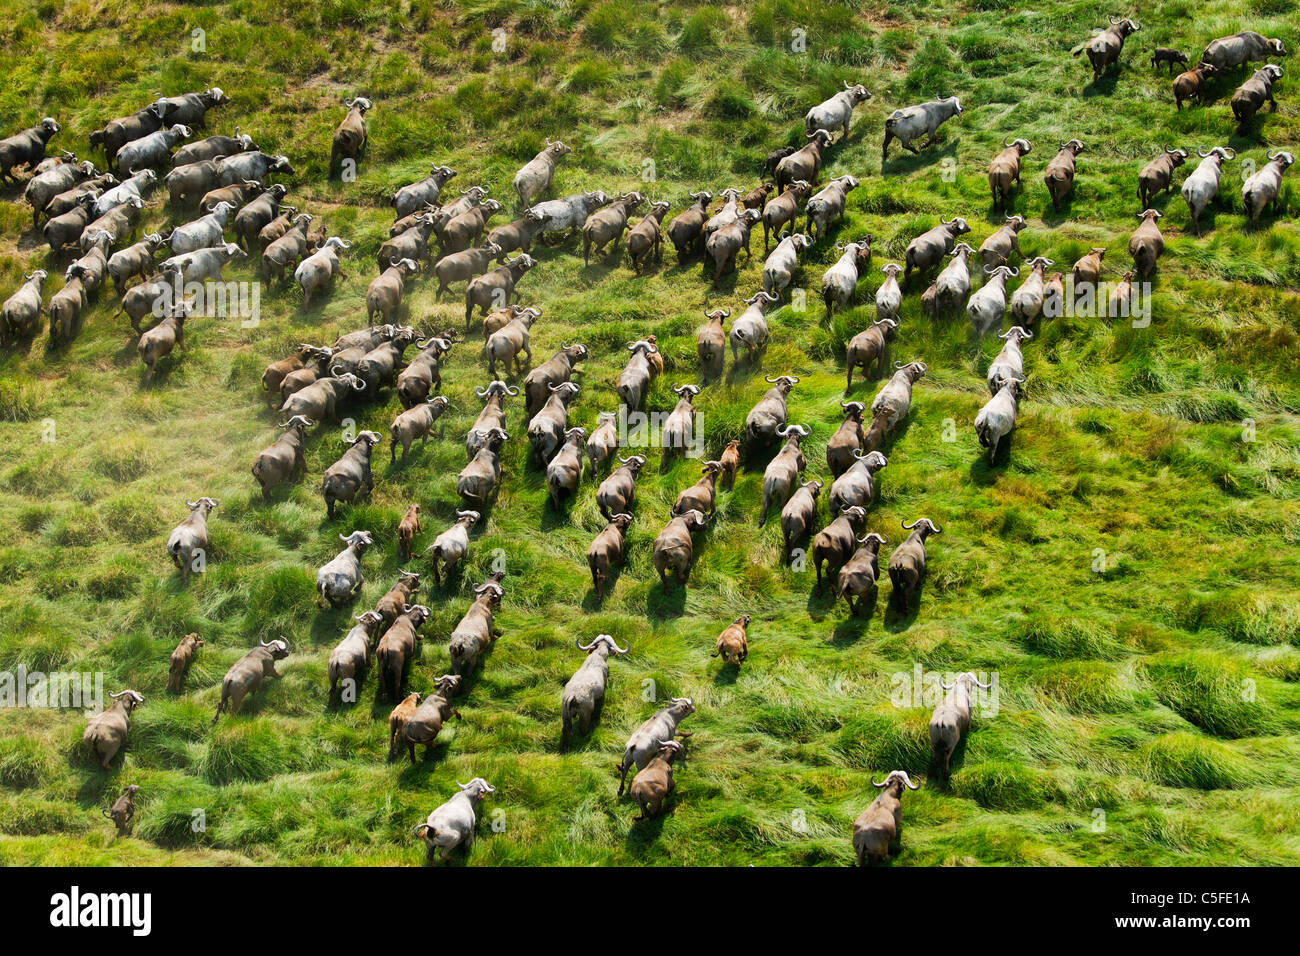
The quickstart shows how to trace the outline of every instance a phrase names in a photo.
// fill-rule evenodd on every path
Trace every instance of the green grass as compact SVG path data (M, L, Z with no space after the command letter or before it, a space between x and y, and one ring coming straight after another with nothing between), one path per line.
M54 145L87 154L86 133L153 96L220 84L234 102L212 115L210 133L240 129L294 162L290 199L354 242L335 290L305 313L296 288L264 290L262 325L198 318L187 328L188 350L145 385L131 334L104 295L69 348L0 355L0 668L96 671L145 695L124 754L106 774L83 754L80 712L0 710L0 861L31 864L419 864L411 827L473 775L498 785L469 861L476 864L847 864L851 824L888 770L927 775L929 706L891 706L893 675L971 669L999 673L999 712L977 717L945 789L932 782L905 798L902 864L1298 864L1300 775L1300 377L1300 235L1292 170L1282 215L1251 231L1240 209L1240 164L1300 141L1292 79L1277 85L1279 107L1238 135L1225 100L1175 113L1167 79L1146 67L1152 45L1173 45L1194 56L1210 38L1250 27L1297 45L1294 2L1161 2L1147 9L1118 70L1096 85L1068 51L1105 18L1073 2L1022 10L1003 2L674 4L335 0L288 9L264 0L177 6L134 0L111 4L0 2L0 112L14 129L54 114L65 127ZM327 652L397 576L396 524L409 502L424 507L424 546L453 519L454 479L487 370L471 342L457 347L443 377L451 403L434 440L402 467L377 463L374 496L325 521L318 476L344 448L334 425L310 436L305 480L262 503L247 469L277 431L257 387L262 368L301 341L327 342L359 326L392 191L442 161L513 206L510 176L550 136L571 144L554 192L639 189L680 209L690 189L754 186L767 151L803 141L802 114L851 78L874 92L822 175L858 175L845 220L807 254L794 285L809 290L809 310L779 309L762 373L798 373L790 420L809 423L809 472L825 475L824 448L839 422L844 344L871 320L880 267L941 215L965 214L976 246L1002 221L989 207L984 168L1005 135L1034 141L1013 209L1029 218L1021 249L1066 267L1091 245L1105 245L1108 279L1124 271L1137 171L1161 144L1237 147L1205 238L1194 237L1178 193L1157 200L1168 245L1156 281L1151 328L1074 317L1047 322L1025 349L1029 386L1008 461L990 469L971 429L997 342L971 342L964 320L929 320L910 290L893 357L930 363L905 424L891 443L868 528L900 541L899 522L926 514L940 524L918 613L876 608L856 620L779 559L779 527L756 528L763 462L722 493L686 590L663 594L650 563L650 544L698 463L646 467L622 573L602 606L591 595L583 552L602 524L589 483L563 515L548 506L543 478L528 465L521 401L511 405L503 487L454 581L421 596L433 611L410 687L424 692L447 667L446 637L500 553L508 571L499 640L429 760L386 765L387 709L367 679L358 705L327 711ZM698 379L693 333L706 309L736 305L760 284L761 252L713 289L699 265L666 261L639 280L618 254L584 268L574 241L533 250L541 262L520 289L546 312L532 334L538 361L575 339L592 348L570 418L588 427L610 409L627 339L655 333L667 364L647 407L671 409L671 385ZM642 694L693 696L692 741L670 814L635 826L611 773L627 735L656 708ZM633 648L613 665L603 720L569 755L558 753L560 690L581 659L572 641L606 631ZM895 107L952 92L966 109L919 158L894 152L881 176L882 119ZM349 612L314 608L313 574L354 526L374 532L361 601ZM239 715L209 727L223 673L254 642L282 635L293 653ZM825 323L816 293L836 240L874 233L876 255L855 307ZM717 455L765 389L759 371L741 371L698 396L708 454ZM162 546L198 494L217 497L210 566L182 589ZM0 288L5 296L47 257L12 186L0 193ZM369 153L354 184L325 180L330 135L353 94L372 97ZM1087 143L1067 210L1053 214L1040 175L1059 139ZM437 303L424 279L409 294L411 321L431 329L460 324L459 294ZM739 673L710 657L718 631L749 612L751 656ZM205 638L181 697L165 693L168 652L190 630ZM130 782L141 786L135 836L117 840L99 812ZM390 395L346 414L386 435L397 404ZM857 380L851 397L869 401L878 385ZM190 50L194 28L206 30L206 52ZM171 221L156 201L145 227Z

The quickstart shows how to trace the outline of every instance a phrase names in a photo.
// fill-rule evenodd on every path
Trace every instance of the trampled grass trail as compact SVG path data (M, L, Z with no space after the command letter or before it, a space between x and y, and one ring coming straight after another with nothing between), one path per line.
M492 781L470 864L848 864L852 822L890 769L927 778L929 702L905 695L915 674L997 673L998 713L977 716L945 790L934 781L904 798L901 864L1298 864L1300 767L1300 358L1295 169L1284 178L1282 212L1248 229L1239 194L1244 166L1300 144L1294 80L1278 81L1277 106L1238 132L1227 103L1237 75L1218 83L1210 103L1174 111L1169 77L1147 64L1157 44L1196 56L1211 38L1251 28L1300 48L1294 0L1149 4L1116 69L1097 83L1070 51L1106 18L1083 4L766 2L735 4L326 1L292 7L256 0L193 7L149 2L0 3L0 110L6 135L52 114L64 127L52 145L88 157L88 132L165 94L221 86L231 97L200 136L241 130L294 163L287 199L354 244L333 291L304 312L296 286L262 288L260 325L198 316L186 326L187 348L146 385L131 331L106 291L69 347L0 355L0 670L104 672L107 691L132 686L147 698L110 773L85 757L79 711L0 709L0 861L31 864L422 863L411 829L473 775ZM891 359L929 363L906 420L890 439L866 529L902 541L901 521L937 521L919 607L902 614L881 600L857 618L781 557L779 522L757 529L764 458L747 462L697 543L689 586L663 592L649 554L677 493L700 476L698 458L661 468L657 449L642 475L624 566L602 604L591 590L584 551L603 526L588 473L575 501L557 513L528 455L522 397L510 402L502 487L450 584L420 593L432 612L408 687L425 692L447 668L446 638L487 573L505 566L502 632L429 758L386 764L388 709L369 674L357 705L326 708L328 651L398 576L396 525L410 502L423 506L422 551L462 507L454 487L486 374L477 323L442 373L451 407L404 466L377 449L375 493L326 521L319 476L346 447L333 423L309 435L306 477L262 500L248 468L279 431L257 383L267 362L365 325L364 293L391 220L390 195L440 162L459 170L453 187L484 183L515 218L511 175L551 137L572 145L549 195L636 189L681 211L691 190L755 187L768 151L804 142L803 113L848 80L873 92L821 174L858 176L844 219L804 255L760 367L728 371L695 400L709 458L738 436L769 375L796 374L789 421L808 424L808 474L828 477L824 451L849 397L869 403L882 381L844 382L844 344L872 321L881 268L941 216L966 216L976 248L998 225L984 171L1005 135L1033 141L1011 210L1028 218L1020 248L1065 270L1092 246L1104 246L1106 280L1128 269L1137 171L1164 145L1238 150L1197 239L1177 190L1156 200L1167 245L1155 279L1150 326L1079 316L1045 321L1024 348L1028 383L1009 451L990 467L972 427L1000 341L974 339L964 316L931 320L909 286ZM694 331L715 306L738 312L761 283L761 234L749 260L715 286L700 262L665 258L638 279L619 248L584 269L580 239L533 247L540 264L519 284L526 303L545 309L531 336L536 362L573 340L590 347L569 421L588 428L618 404L613 389L629 340L655 334L665 361L646 408L670 411L674 385L700 382ZM628 735L671 695L693 697L688 757L664 817L638 824L612 773ZM560 691L599 632L632 648L612 665L604 714L592 735L559 754ZM50 268L47 296L63 284L14 186L0 191L0 297L35 267ZM890 110L942 95L959 95L965 108L918 157L893 148L882 175L880 137ZM241 713L210 726L224 671L251 646L282 635L293 652ZM315 608L314 573L357 527L374 533L361 599L348 611ZM209 566L183 588L163 549L167 534L199 494L216 498ZM835 241L876 237L856 305L826 322L818 293ZM356 94L372 99L369 152L354 183L326 180L330 135ZM463 283L439 302L426 277L410 284L409 322L427 331L463 326ZM1084 141L1074 190L1058 216L1041 179L1059 141ZM748 612L750 657L739 670L710 657L719 630ZM180 696L165 693L169 652L191 630L205 638ZM134 836L116 839L101 813L129 782L141 785ZM399 406L392 392L345 408L353 427L387 431ZM160 189L144 219L148 231L174 221ZM225 278L253 282L256 265L237 263Z

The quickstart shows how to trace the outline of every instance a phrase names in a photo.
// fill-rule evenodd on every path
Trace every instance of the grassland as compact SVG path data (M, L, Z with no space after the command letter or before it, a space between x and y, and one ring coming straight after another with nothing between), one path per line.
M290 197L356 244L333 295L304 314L295 288L265 294L260 327L207 318L190 323L187 352L146 386L130 332L106 295L69 349L0 356L0 668L95 671L145 694L124 757L106 774L81 752L82 716L48 710L0 711L0 860L11 863L410 864L423 859L409 829L470 775L496 783L500 833L483 823L472 864L845 864L851 820L873 796L869 774L927 771L927 709L890 706L891 675L923 669L998 671L1000 713L977 721L946 791L931 784L906 798L901 864L1295 864L1300 862L1300 510L1300 244L1293 170L1282 216L1246 230L1236 167L1300 140L1293 80L1280 82L1277 109L1236 134L1226 100L1175 113L1168 82L1145 65L1155 44L1197 53L1209 39L1250 26L1300 47L1295 0L1153 2L1118 71L1096 85L1069 50L1105 19L1095 4L765 2L720 8L700 4L491 2L153 3L0 1L0 108L8 131L54 114L65 127L56 145L85 152L88 131L166 93L220 85L234 101L212 118L213 132L239 127L296 164ZM306 480L262 503L247 468L276 431L257 387L262 368L303 340L327 341L364 323L363 293L390 220L388 196L439 160L506 197L512 173L551 135L573 145L555 189L637 189L680 206L689 190L754 185L767 151L802 139L802 113L850 78L874 92L827 168L862 179L839 230L808 252L796 285L815 291L836 239L874 233L877 267L942 215L966 215L976 244L996 227L982 170L1005 134L1035 142L1015 209L1030 219L1021 248L1065 264L1101 244L1113 279L1126 263L1137 169L1163 144L1238 148L1205 238L1192 237L1180 198L1160 199L1166 238L1149 329L1082 317L1049 321L1025 351L1030 382L1008 462L989 468L971 430L996 342L971 343L964 320L930 321L908 295L894 357L930 363L907 422L892 442L869 527L899 541L898 521L928 515L941 525L919 611L903 615L880 606L856 620L779 561L779 528L756 529L762 462L722 495L686 591L662 593L648 548L696 463L648 468L628 541L630 560L603 606L593 600L582 553L602 524L589 485L564 515L552 511L523 441L510 442L502 491L453 584L423 596L434 611L410 686L423 691L446 666L445 638L500 548L508 570L503 632L440 749L415 765L384 763L387 710L367 680L359 705L327 712L325 660L351 618L313 607L313 574L352 527L375 532L360 608L371 605L398 572L395 525L408 502L423 505L428 543L458 505L453 486L486 368L469 347L458 347L444 380L452 403L436 440L404 466L379 465L373 497L326 522L317 478L344 446L329 427L310 439ZM571 417L585 426L616 405L611 386L632 335L657 334L667 365L647 404L671 408L670 385L697 379L693 334L704 308L734 306L759 285L760 255L712 289L698 266L674 261L639 279L617 255L584 268L574 242L536 252L541 262L520 288L547 312L533 333L538 358L577 338L593 349ZM872 319L875 267L855 307L825 324L819 308L780 310L762 372L799 374L790 420L810 423L809 469L824 473L824 446L839 421L844 343ZM635 826L610 773L626 737L651 711L642 682L695 699L694 736L671 814ZM574 753L558 754L560 688L581 659L572 642L605 630L633 647L614 665L602 724ZM880 164L881 123L890 109L941 94L959 94L966 108L930 151ZM253 642L282 634L293 648L279 680L211 730L221 675ZM166 535L199 493L218 498L209 569L182 588L162 549ZM326 182L325 168L341 95L370 96L370 152L355 183ZM46 255L14 188L0 193L0 287L6 296ZM698 397L709 453L717 454L765 388L759 374L742 371ZM1040 171L1056 142L1074 136L1088 144L1068 208L1052 215ZM739 673L709 657L716 633L742 611L753 614L750 660ZM165 694L168 651L190 630L206 638L182 697ZM99 812L129 782L142 786L135 836L116 840ZM410 318L428 329L457 323L462 308L418 284ZM356 424L388 432L395 399L355 407Z

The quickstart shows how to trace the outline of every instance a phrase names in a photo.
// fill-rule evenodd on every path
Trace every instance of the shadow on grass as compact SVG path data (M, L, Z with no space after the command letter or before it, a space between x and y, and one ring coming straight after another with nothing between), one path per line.
M1171 201L1176 197L1181 198L1180 193L1171 180L1171 184L1170 188L1150 197L1150 204L1145 208L1153 208L1160 212L1164 215ZM1138 212L1146 211L1143 209L1137 209Z
M677 466L682 463L691 461L675 449L671 448L663 448L660 453L660 457L659 476L663 477L674 471Z
M409 453L403 453L399 451L395 461L392 457L392 451L390 451L390 458L386 465L385 475L391 474L399 476L409 468L418 466L424 457L428 436L423 439L413 443ZM443 436L436 436L435 441L439 440ZM395 451L397 446L391 446Z
M1062 225L1070 220L1075 190L1072 185L1066 195L1062 197L1059 212L1052 204L1050 199L1044 204L1040 215L1044 223L1050 228L1055 228Z
M440 850L431 860L426 856L420 865L424 868L433 870L442 869L461 869L470 867L470 852L462 845L452 850L450 858L444 860L441 856Z
M913 416L909 414L894 430L887 434L878 450L888 459L895 445L905 437L912 426Z
M783 541L781 550L778 559L778 567L793 571L793 552L802 550L807 556L814 538L821 528L813 527L805 528L803 533L787 542ZM769 514L768 521L779 527L780 523L780 516Z
M178 347L176 351L160 360L156 363L152 377L148 376L147 368L142 365L138 381L138 386L141 391L154 391L167 387L171 377L184 359L184 352L183 348ZM76 329L67 344L76 339Z
M666 799L657 816L649 819L639 819L639 808L634 801L627 801L627 805L638 812L630 818L632 823L626 839L629 849L646 848L660 839L666 814L672 811L669 804L673 799L671 795Z
M309 628L309 639L314 648L339 640L340 635L346 634L356 622L353 619L354 613L358 615L367 609L350 608L332 609L321 611L314 615Z
M1005 224L1007 217L1025 214L1017 209L1016 203L1018 199L1025 199L1026 188L1024 182L1017 182L1013 187L1004 206L998 208L991 200L983 219L986 224L993 228L999 228Z
M743 249L737 255L734 267L715 279L716 268L714 262L706 256L703 261L703 273L700 279L705 284L709 295L734 296L742 267L741 260ZM743 265L748 266L748 259Z
M751 474L762 475L772 460L784 444L782 440L759 443L752 440L744 447L739 472L743 474Z
M621 243L600 253L592 248L589 262L583 265L578 274L583 279L595 283L613 276L619 269L624 257L623 245Z
M1080 91L1080 97L1087 99L1113 95L1122 71L1117 67L1110 67L1100 77L1087 83Z
M716 687L733 687L737 682L742 666L734 662L729 663L723 663L714 675L713 680Z
M27 178L20 179L16 178L19 170L16 166L11 173L17 181L13 182L6 181L0 184L0 199L15 203L19 202L31 179L35 176L34 167L21 170L28 174Z
M670 279L685 275L694 269L698 269L702 263L707 261L701 244L699 252L689 252L684 255L677 255L674 250L674 257L671 265L661 265L660 274L663 278Z
M927 790L931 789L944 793L951 793L951 774L963 766L969 730L960 737L960 739L949 760L948 774L944 775L940 770L933 755L927 768L925 786Z
M662 583L652 585L649 591L647 605L647 617L663 619L670 617L680 617L684 612L686 600L686 586L669 576L667 590Z
M498 481L497 487L492 492L489 498L482 502L470 500L462 497L455 507L462 510L473 510L478 512L480 516L475 526L479 530L477 534L471 534L471 543L483 534L493 513L501 487L502 481Z
M320 711L321 716L328 717L347 713L358 709L363 705L360 699L349 701L343 699L343 683L341 680L338 691L331 696L327 685L326 690L326 699ZM358 693L366 679L374 669L373 663L358 672L355 676L356 688ZM374 712L374 698L372 698L372 716Z
M572 524L569 513L572 505L576 502L577 494L561 493L558 509L548 494L542 505L540 528L544 532L551 531L560 528L568 528Z
M421 587L426 590L426 598L436 595L440 603L444 603L459 596L462 590L462 586L467 583L466 572L466 562L462 560L455 563L450 570L443 570L440 575L440 580L434 582L431 573L426 582L422 576ZM475 539L471 538L471 547Z
M747 356L742 356L738 362L733 359L732 363L723 376L724 383L729 386L734 385L738 382L762 375L764 371L763 358L763 351L757 351L751 361Z
M1199 236L1191 220L1190 209L1187 216L1187 223L1183 230L1185 234L1195 238L1204 238L1207 233L1214 231L1216 225L1217 217L1222 210L1222 206L1225 202L1222 189L1217 197L1208 204L1199 216ZM1231 213L1230 206L1227 211Z
M828 577L824 577L820 589L815 583L809 594L806 603L806 608L813 621L819 622L823 620L832 612L839 600L834 590L834 580Z
M1203 107L1216 105L1221 101L1229 100L1232 94L1241 83L1253 75L1254 70L1250 64L1243 65L1218 72L1203 83L1204 101L1199 104Z
M919 153L913 154L900 146L900 150L882 162L881 175L909 175L935 165L937 160L944 158L956 159L960 136L951 140L929 146L918 146Z
M31 333L15 339L10 342L6 349L17 358L24 358L31 357L37 339L41 334L41 330L37 327Z
M656 259L647 254L641 261L641 271L637 273L629 257L627 265L633 279L643 279L658 276L667 270L662 257Z
M982 454L972 462L968 472L971 483L981 487L986 487L995 483L999 477L1005 472L1010 463L1011 451L1015 434L1014 430L1000 440L994 463L990 464L988 454Z
M496 644L496 640L492 639L481 650L471 669L467 672L463 671L460 673L461 681L457 688L455 695L456 699L462 702L466 702L479 683ZM453 673L453 668L449 665L446 670L440 673Z
M863 370L859 367L855 367L855 373L849 385L843 390L843 400L848 401L853 400L852 395L856 389L863 393L859 400L869 403L880 383L887 378L886 372L889 368L887 354L885 363L881 363L881 367L877 369L874 362L873 367L867 374L863 374ZM840 370L845 372L847 382L847 369L840 365Z
M414 785L426 789L432 776L447 757L451 749L449 741L440 733L431 748L421 744L416 745L416 759L414 763L410 762L409 751L404 744L393 763L400 761L404 765L399 774L399 780L403 786Z
M550 744L544 745L547 751L559 754L565 754L587 750L592 741L595 731L601 720L605 701L603 696L595 705L589 727L584 733L581 729L580 721L575 718L571 734L566 747L561 747L562 737L556 737L553 748Z
M23 233L17 241L17 251L27 253L45 246L48 250L48 244L41 233L35 230L31 230ZM50 260L52 266L57 263L57 258L51 255ZM51 266L47 271L53 274L56 270Z
M371 700L370 711L370 719L382 722L385 728L393 710L404 697L399 697L398 701L389 701L384 688L376 686L374 695ZM406 690L409 696L410 689L405 687L405 682L398 690ZM374 667L375 679L378 680L378 668ZM385 740L387 745L388 738L386 733Z
M1287 220L1288 213L1285 205L1281 202L1279 197L1276 206L1271 204L1262 210L1256 224L1251 224L1248 220L1243 224L1242 231L1246 234L1268 233L1276 224ZM1267 210L1271 208L1275 210L1270 214Z
M890 599L886 607L884 618L885 629L892 633L897 633L908 630L919 614L922 607L924 595L924 580L913 595L909 606L903 606L895 592L891 591Z
M604 583L604 594L606 600L612 595L624 568L624 564L613 565L607 570ZM597 596L594 584L587 589L582 605L584 611L591 612L599 610L603 607L604 600Z
M848 616L836 625L832 633L831 644L836 647L842 647L854 644L869 630L877 605L878 591L871 598L858 605L859 609L857 613Z
M74 757L68 761L73 770L89 775L83 777L74 797L79 805L86 808L104 807L106 795L116 797L116 791L127 784L119 779L122 775L121 761L125 748L114 759L112 765L115 769L106 771L96 763L89 761L77 762Z

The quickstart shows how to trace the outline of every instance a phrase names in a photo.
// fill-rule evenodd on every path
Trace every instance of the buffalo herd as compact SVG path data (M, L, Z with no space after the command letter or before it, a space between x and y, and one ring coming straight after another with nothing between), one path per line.
M307 342L268 365L261 381L279 430L250 465L262 498L304 475L304 450L313 431L344 419L353 406L396 394L400 405L389 431L390 468L428 440L451 401L439 393L450 353L468 361L476 311L482 324L479 412L466 437L464 468L449 478L464 504L423 549L418 541L432 518L411 502L396 534L403 563L422 553L438 586L455 578L487 522L503 481L502 448L526 438L555 512L576 496L592 493L607 523L586 552L596 602L609 596L614 568L628 560L625 532L639 514L636 487L648 455L620 445L619 414L641 410L666 365L653 333L630 330L625 366L613 387L578 378L589 346L568 341L550 358L534 360L532 331L543 322L543 305L523 305L536 242L579 238L584 265L622 244L637 276L662 257L665 235L680 261L704 260L704 278L716 284L751 253L754 227L763 226L762 285L734 307L711 307L697 333L698 369L677 381L660 448L663 464L698 451L696 397L722 378L729 350L735 374L753 377L780 328L772 326L810 248L834 236L861 178L847 173L823 180L824 168L870 92L847 81L842 90L806 112L799 143L754 158L770 178L752 189L695 189L680 210L638 192L590 190L548 199L572 148L551 138L512 178L519 214L506 225L490 222L506 206L481 185L452 189L457 170L435 162L427 177L395 190L393 228L380 246L364 304L367 323L330 344ZM1105 248L1096 247L1065 272L1041 255L1015 266L1026 218L1010 213L1034 144L1010 129L987 167L992 206L1006 221L975 250L966 218L946 215L908 244L902 261L883 264L873 320L847 343L844 420L826 447L826 477L807 475L801 377L788 369L753 380L766 386L733 440L700 463L700 478L680 490L647 556L666 594L688 585L704 531L717 521L718 491L730 487L741 463L763 475L760 526L779 514L785 563L811 558L817 590L829 589L854 616L873 603L885 564L895 611L914 614L940 523L922 514L898 522L909 534L896 543L864 528L897 436L929 367L919 360L890 361L896 344L909 348L899 308L910 294L936 319L965 312L973 339L996 333L1004 342L986 377L988 398L973 423L992 468L1006 451L1026 394L1025 345L1044 321L1099 282ZM34 337L46 316L52 351L72 343L88 303L112 285L133 330L147 383L185 347L185 323L203 315L178 289L191 281L216 282L232 260L256 257L265 284L296 282L306 308L343 277L352 241L328 233L319 217L287 202L288 188L269 178L296 175L289 157L262 151L248 134L192 138L229 96L216 87L156 101L89 134L104 168L65 150L46 156L63 127L52 116L0 141L0 181L19 184L51 253L3 303L3 339L12 346ZM430 748L472 690L474 674L501 633L497 618L508 591L500 570L478 583L447 641L446 670L427 695L405 689L431 609L419 603L420 573L406 569L374 608L363 610L328 658L330 708L356 701L357 684L373 665L380 695L391 704L388 759ZM367 430L346 434L346 446L318 479L325 513L343 519L342 550L316 573L321 608L351 607L360 595L373 531L347 523L380 476L372 457L386 436ZM619 797L628 788L644 819L661 813L685 764L691 698L670 698L631 735L618 765ZM1230 102L1241 127L1273 99L1282 66L1248 67L1286 54L1284 43L1249 31L1210 42L1197 66L1174 78L1174 101L1208 101L1210 80L1243 70L1248 74ZM559 699L562 753L598 721L612 663L632 651L610 634L575 641L584 658ZM1165 250L1153 198L1172 189L1188 148L1162 149L1135 178L1139 223L1128 246L1134 265L1107 304L1123 307L1134 275L1148 280ZM875 785L882 792L852 825L857 862L883 861L897 846L903 793L920 785L897 769ZM890 112L884 123L881 173L888 174L891 142L916 155L975 104L947 96ZM473 840L477 806L497 789L476 776L413 830L434 860ZM218 500L177 496L189 510L165 543L182 585L205 568L222 521ZM954 749L970 728L975 673L957 675L931 720L932 778L946 782ZM820 279L827 318L854 305L872 268L872 234L835 240L838 257ZM233 714L291 652L286 640L260 640L225 674L215 715ZM465 329L419 329L405 322L411 288L423 276L437 278L437 297L463 284ZM328 171L346 182L366 156L372 99L356 95L333 137ZM128 688L85 729L85 746L105 769L126 743L132 713L146 698ZM1197 237L1235 150L1211 145L1180 187ZM1086 168L1090 143L1063 139L1041 169L1048 199L1059 215ZM1277 202L1292 153L1275 149L1241 189L1251 227ZM1099 81L1142 30L1135 19L1111 17L1109 27L1080 45ZM761 624L743 612L721 630L714 653L731 669L762 653ZM151 192L164 184L177 221L169 229L136 237ZM180 694L202 639L189 633L172 654L169 691ZM599 388L610 403L589 428L571 420L574 396ZM139 799L134 785L105 813L126 833ZM882 383L871 402L852 400L854 369ZM1189 65L1179 51L1159 47L1149 57L1152 69ZM47 300L45 287L56 272L64 282Z

